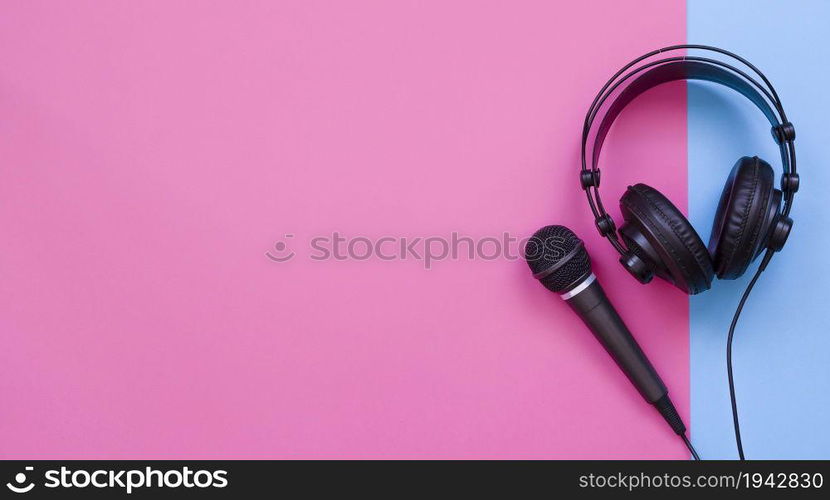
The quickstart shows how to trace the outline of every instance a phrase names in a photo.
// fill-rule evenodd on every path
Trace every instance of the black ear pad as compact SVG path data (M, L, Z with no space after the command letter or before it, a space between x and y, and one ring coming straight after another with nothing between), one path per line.
M699 236L685 217L668 199L655 189L644 184L630 185L620 201L621 210L626 223L620 230L623 239L631 250L652 267L655 273L689 294L695 294L710 288L714 275L713 268L709 253Z
M712 256L716 273L719 279L736 279L744 273L751 262L766 246L771 226L779 209L781 194L774 186L774 172L770 165L757 157L742 157L735 163L724 187L715 216L709 243L709 250Z

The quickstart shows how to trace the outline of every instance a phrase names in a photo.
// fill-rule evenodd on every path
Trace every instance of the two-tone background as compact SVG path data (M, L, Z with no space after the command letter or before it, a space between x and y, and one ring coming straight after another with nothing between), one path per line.
M295 248L334 230L353 237L529 234L545 223L567 224L586 240L598 277L663 377L690 424L692 438L704 458L735 458L725 374L724 345L727 325L746 279L721 283L692 300L662 282L643 287L629 277L597 235L577 181L579 133L584 112L600 85L627 60L658 46L687 42L719 45L746 56L771 77L797 130L798 161L803 183L794 212L795 230L784 253L775 258L744 312L735 343L735 367L746 452L750 458L829 458L828 297L827 135L830 3L819 1L486 1L76 2L3 0L0 8L0 457L20 458L685 458L688 454L652 409L646 406L567 307L532 281L524 263L505 259L441 261L428 271L414 261L312 261L301 256L281 264L264 257L288 233ZM623 114L604 151L603 196L612 208L628 183L649 182L686 210L705 240L723 180L737 157L758 154L780 168L766 121L740 96L708 84L676 82L645 94Z

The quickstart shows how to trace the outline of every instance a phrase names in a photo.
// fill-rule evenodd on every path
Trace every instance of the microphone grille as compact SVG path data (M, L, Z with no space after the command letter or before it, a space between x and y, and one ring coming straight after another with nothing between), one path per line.
M525 248L525 258L532 272L537 274L558 266L553 272L543 277L539 280L545 287L554 292L559 293L570 288L589 275L591 271L590 259L580 239L569 229L563 226L551 225L538 230L529 240ZM567 262L562 260L567 257Z

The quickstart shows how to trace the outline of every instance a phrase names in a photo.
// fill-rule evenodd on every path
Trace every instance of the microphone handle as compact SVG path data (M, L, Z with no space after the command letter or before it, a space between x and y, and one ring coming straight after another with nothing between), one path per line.
M608 299L598 281L594 279L588 286L565 300L583 321L648 403L655 404L669 392L654 368Z
M574 289L563 297L570 307L576 312L647 402L653 405L676 434L685 436L686 428L679 414L670 399L666 387L653 367L608 299L598 281L592 275L587 279L592 280L587 286L582 284L577 287L585 287L578 291Z

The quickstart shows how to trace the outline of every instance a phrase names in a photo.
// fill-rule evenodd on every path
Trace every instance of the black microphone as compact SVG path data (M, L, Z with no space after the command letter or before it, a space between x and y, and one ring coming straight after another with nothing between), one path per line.
M559 294L588 327L647 402L654 406L677 434L682 436L692 452L691 445L685 437L686 428L669 397L666 387L618 314L609 301L591 269L590 259L582 241L570 230L563 226L552 225L542 228L531 237L525 248L525 258L535 278L549 290Z

